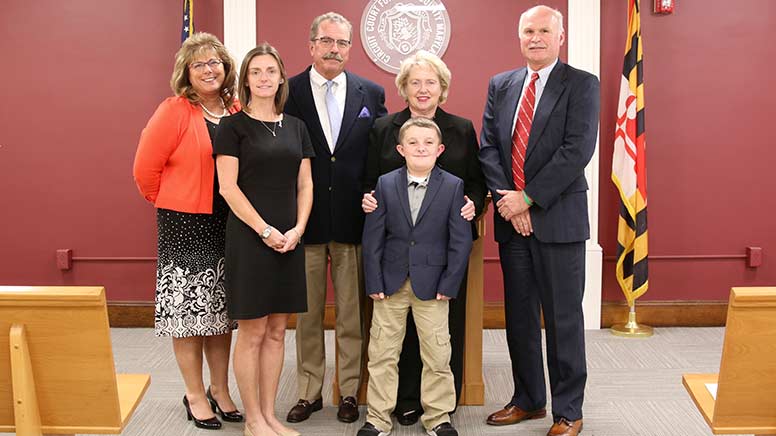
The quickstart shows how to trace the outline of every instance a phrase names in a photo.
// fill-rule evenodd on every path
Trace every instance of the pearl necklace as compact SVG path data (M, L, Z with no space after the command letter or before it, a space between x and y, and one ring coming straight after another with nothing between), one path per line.
M208 110L206 106L201 103L200 104L200 105L205 112L207 114L213 118L218 119L220 119L228 115L229 115L229 113L225 106L223 106L223 102L222 101L223 113L219 115L214 114Z

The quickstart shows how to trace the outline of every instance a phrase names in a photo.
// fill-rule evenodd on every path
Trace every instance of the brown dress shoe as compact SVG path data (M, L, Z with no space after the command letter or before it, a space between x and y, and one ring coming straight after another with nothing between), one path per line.
M291 423L298 423L307 420L313 412L317 411L322 409L322 399L320 398L311 403L307 400L301 399L298 402L288 413L286 420Z
M488 424L498 426L515 424L528 419L538 419L546 417L546 409L544 408L532 411L526 411L514 405L507 405L502 409L488 416L486 422Z
M348 396L344 398L341 397L338 411L337 418L340 422L349 423L355 422L359 417L359 412L357 402L355 398L351 396Z
M561 417L558 421L554 423L550 430L548 431L547 436L577 436L582 430L582 419L571 421Z

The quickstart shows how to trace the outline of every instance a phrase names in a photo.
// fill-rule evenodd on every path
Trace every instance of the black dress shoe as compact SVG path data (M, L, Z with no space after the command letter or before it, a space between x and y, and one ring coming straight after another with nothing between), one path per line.
M286 419L290 423L298 423L307 420L313 412L317 411L322 409L322 399L320 398L311 403L307 400L301 399L298 402L289 412Z
M459 436L457 431L452 424L448 422L443 423L438 425L432 429L427 431L428 436Z
M211 406L212 411L221 415L221 417L224 421L233 422L242 422L244 418L240 411L236 410L229 412L222 410L214 398L211 393L210 387L207 388L206 396Z
M393 412L394 416L396 417L399 424L403 426L409 426L413 425L417 423L422 413L422 411L418 409L412 409L401 413L397 412Z
M384 432L376 428L374 425L367 421L359 430L357 433L357 436L386 436L390 434L390 432Z
M193 420L196 427L204 429L212 430L216 430L222 428L222 423L215 417L204 420L198 419L191 413L190 404L185 394L183 398L183 403L187 414L187 418L189 421Z
M340 399L339 410L338 408L337 418L340 422L349 423L355 422L359 417L359 413L357 401L353 396L348 396Z

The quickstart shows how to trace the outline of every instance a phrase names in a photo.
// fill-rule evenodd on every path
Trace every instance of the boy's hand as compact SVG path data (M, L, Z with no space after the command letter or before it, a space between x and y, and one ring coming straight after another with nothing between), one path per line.
M440 293L437 293L436 295L436 299L439 300L445 301L449 301L451 298L447 296Z
M384 293L382 292L374 294L369 294L370 297L374 300L383 300L386 298Z
M362 201L362 210L366 213L370 213L377 209L378 206L377 201L374 196L374 189L369 193L364 193Z

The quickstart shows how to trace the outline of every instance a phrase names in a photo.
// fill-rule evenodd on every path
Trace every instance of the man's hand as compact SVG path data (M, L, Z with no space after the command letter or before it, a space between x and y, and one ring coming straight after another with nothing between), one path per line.
M379 300L383 300L386 298L384 293L382 292L374 294L369 294L369 297L376 301Z
M451 298L447 296L440 293L437 293L436 296L436 300L449 301Z
M527 210L522 213L514 215L510 220L516 232L520 234L525 237L529 236L533 232L529 210Z
M506 190L497 190L497 193L503 196L496 204L498 211L502 218L509 221L516 215L524 212L528 210L530 206L526 202L522 191Z

